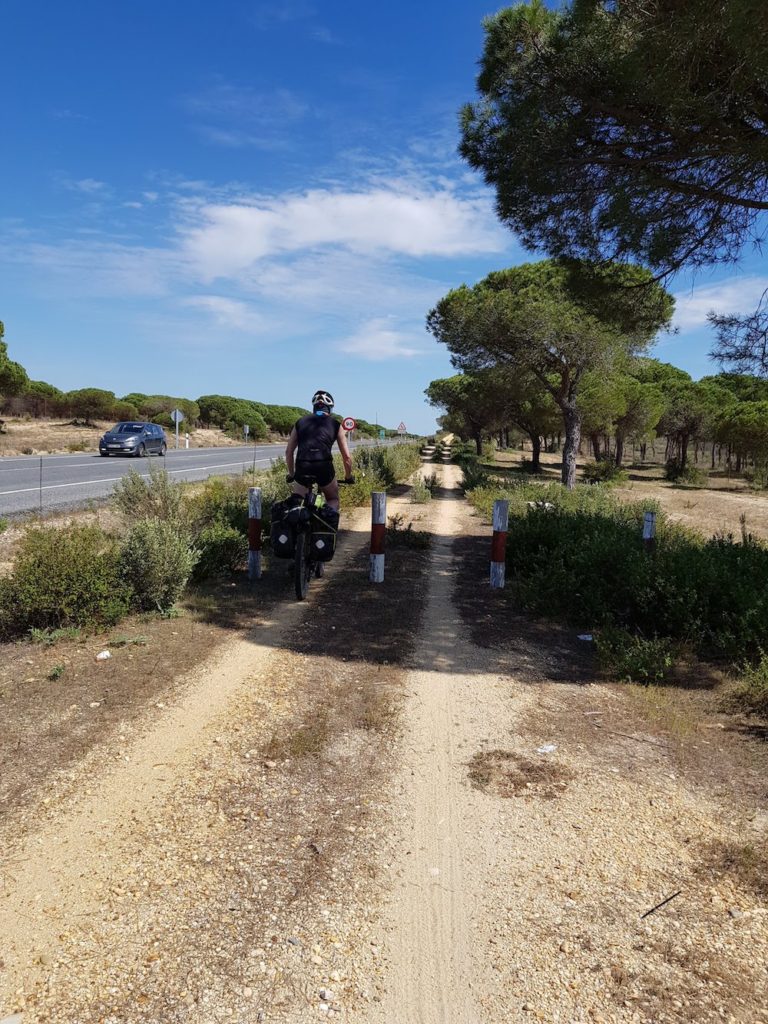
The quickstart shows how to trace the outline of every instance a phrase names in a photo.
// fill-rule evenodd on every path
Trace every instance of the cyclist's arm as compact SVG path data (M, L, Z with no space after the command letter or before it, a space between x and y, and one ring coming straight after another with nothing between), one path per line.
M295 460L294 456L298 443L298 436L295 426L291 433L285 452L285 457L288 474L292 476L295 470Z
M346 478L350 478L353 474L352 461L345 432L340 429L337 438L337 442L344 466Z

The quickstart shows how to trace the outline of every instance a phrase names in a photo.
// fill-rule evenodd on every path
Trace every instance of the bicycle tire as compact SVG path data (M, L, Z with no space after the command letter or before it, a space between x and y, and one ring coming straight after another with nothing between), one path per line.
M309 535L307 531L300 530L297 536L296 541L294 569L294 577L296 598L300 601L306 598L309 580L310 568L310 564L308 558L308 545Z

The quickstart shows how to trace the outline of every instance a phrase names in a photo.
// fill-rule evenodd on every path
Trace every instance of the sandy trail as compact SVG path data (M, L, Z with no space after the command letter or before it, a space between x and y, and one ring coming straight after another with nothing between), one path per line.
M432 503L433 524L440 531L433 540L431 583L414 668L407 679L408 701L404 742L405 758L395 784L400 833L399 858L391 903L384 926L389 936L387 994L379 1008L373 1008L371 1021L407 1020L413 1024L480 1024L484 1019L482 996L494 984L482 959L478 962L473 916L493 845L488 843L482 806L466 781L466 761L500 718L505 688L497 674L485 674L480 653L468 639L451 599L455 570L452 542L460 527L460 493L455 489L458 467L443 466L443 497Z

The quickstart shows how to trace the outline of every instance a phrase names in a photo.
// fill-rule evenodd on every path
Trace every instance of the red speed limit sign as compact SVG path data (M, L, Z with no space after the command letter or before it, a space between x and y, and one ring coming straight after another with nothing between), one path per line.
M347 417L342 420L342 426L345 431L350 432L354 430L356 426L356 422L354 418L350 417Z

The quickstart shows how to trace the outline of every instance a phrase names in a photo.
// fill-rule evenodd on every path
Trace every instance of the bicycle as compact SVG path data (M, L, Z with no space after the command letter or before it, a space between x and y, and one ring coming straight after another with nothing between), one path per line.
M317 480L311 477L302 477L308 481L308 490L301 500L300 504L294 506L288 513L288 520L295 528L294 581L296 598L300 601L306 598L310 580L314 578L323 578L325 562L312 557L311 539L312 535L312 520L317 514L319 491ZM347 480L339 480L340 484L354 484L354 478ZM293 482L293 477L285 477L288 483Z

